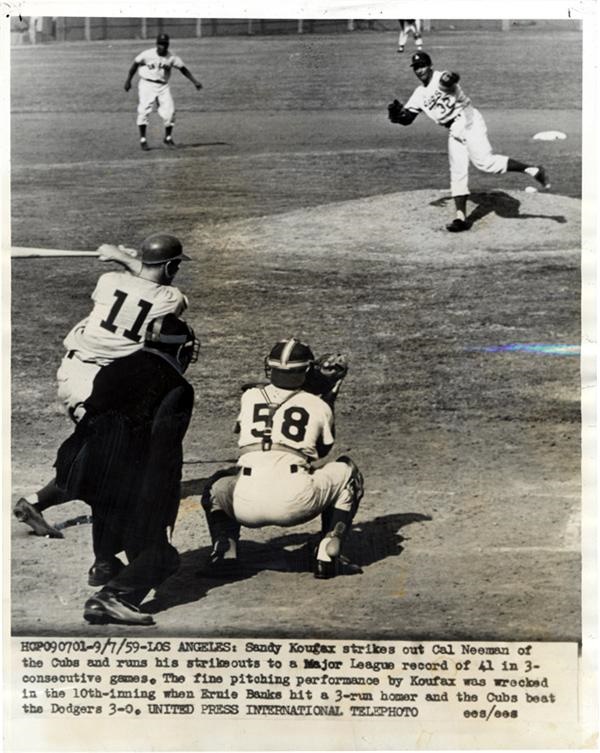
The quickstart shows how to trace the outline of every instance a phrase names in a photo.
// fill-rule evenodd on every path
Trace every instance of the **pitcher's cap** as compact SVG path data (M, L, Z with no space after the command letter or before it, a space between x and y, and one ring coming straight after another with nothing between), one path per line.
M411 67L414 68L428 66L432 66L432 61L429 55L425 52L417 52L412 55L411 63Z

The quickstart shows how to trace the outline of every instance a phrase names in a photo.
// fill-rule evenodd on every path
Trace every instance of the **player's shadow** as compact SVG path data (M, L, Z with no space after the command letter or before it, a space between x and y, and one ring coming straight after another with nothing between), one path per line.
M282 528L285 532L263 543L252 541L252 529L243 528L239 548L240 563L239 571L227 577L214 577L207 575L204 569L211 549L207 547L182 553L179 570L156 590L154 598L143 605L143 611L153 614L180 605L200 600L212 589L230 583L249 579L262 571L298 573L305 572L311 578L313 554L319 539L319 532L294 532ZM344 555L352 562L364 568L389 557L400 555L404 548L403 543L409 539L398 532L412 523L433 520L429 515L408 511L407 513L380 516L372 520L355 523L344 545Z
M472 226L490 214L494 213L499 217L509 219L548 219L563 225L568 220L562 215L534 214L520 211L521 202L513 196L503 191L485 192L469 194L469 201L477 206L466 217L467 222ZM443 197L434 201L430 205L436 207L444 207L454 203L452 197Z

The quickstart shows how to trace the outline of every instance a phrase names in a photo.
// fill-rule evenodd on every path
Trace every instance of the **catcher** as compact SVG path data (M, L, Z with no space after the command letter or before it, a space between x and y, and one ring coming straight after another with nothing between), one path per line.
M240 456L236 467L216 473L206 485L202 500L213 545L206 571L217 573L235 572L237 565L237 546L241 526L255 528L272 525L286 527L298 525L321 516L322 536L315 555L314 574L318 579L361 571L341 556L341 549L363 494L363 477L354 462L345 455L316 469L312 464L329 454L335 439L333 406L341 384L349 369L344 355L328 354L316 360L309 346L293 338L276 343L265 360L268 383L244 386L236 429L239 434Z

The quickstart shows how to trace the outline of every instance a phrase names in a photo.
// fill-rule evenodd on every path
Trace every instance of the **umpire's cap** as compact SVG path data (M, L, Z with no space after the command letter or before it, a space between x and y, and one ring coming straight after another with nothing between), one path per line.
M310 347L295 338L280 341L274 345L265 361L266 371L273 385L284 389L296 389L304 383L307 373L314 360L314 355Z
M190 257L183 253L182 245L178 238L172 235L164 233L156 233L149 236L142 242L141 249L141 263L150 265L161 264L175 260L190 260Z
M423 67L432 65L432 61L429 55L425 52L420 51L413 54L411 60L411 67L414 68Z
M165 33L159 33L156 38L156 44L164 44L169 45L170 39L169 35Z

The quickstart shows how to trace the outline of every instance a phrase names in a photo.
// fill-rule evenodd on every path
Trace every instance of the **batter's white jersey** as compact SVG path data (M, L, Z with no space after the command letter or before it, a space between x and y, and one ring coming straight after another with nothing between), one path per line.
M272 420L271 439L273 443L287 446L302 453L307 458L317 460L319 456L317 449L318 445L332 445L334 441L334 418L330 406L317 396L307 392L281 389L270 384L263 388L254 387L245 391L242 396L238 420L240 429L239 444L240 448L261 443L268 421L271 404L279 406L273 411Z
M470 106L471 102L458 83L449 92L440 87L440 78L443 72L439 71L433 71L429 83L425 86L421 85L416 88L404 107L416 113L424 112L428 117L438 124L446 126Z
M164 56L160 56L157 51L156 46L143 51L135 57L135 61L138 65L138 75L145 80L163 84L168 82L173 68L180 69L184 67L184 63L179 56L169 53Z
M178 288L168 285L162 285L126 272L111 271L100 276L92 296L95 305L89 316L74 326L65 339L64 344L67 351L75 351L80 360L105 365L117 358L131 354L142 347L147 324L154 318L171 313L178 315L186 308L185 296Z

